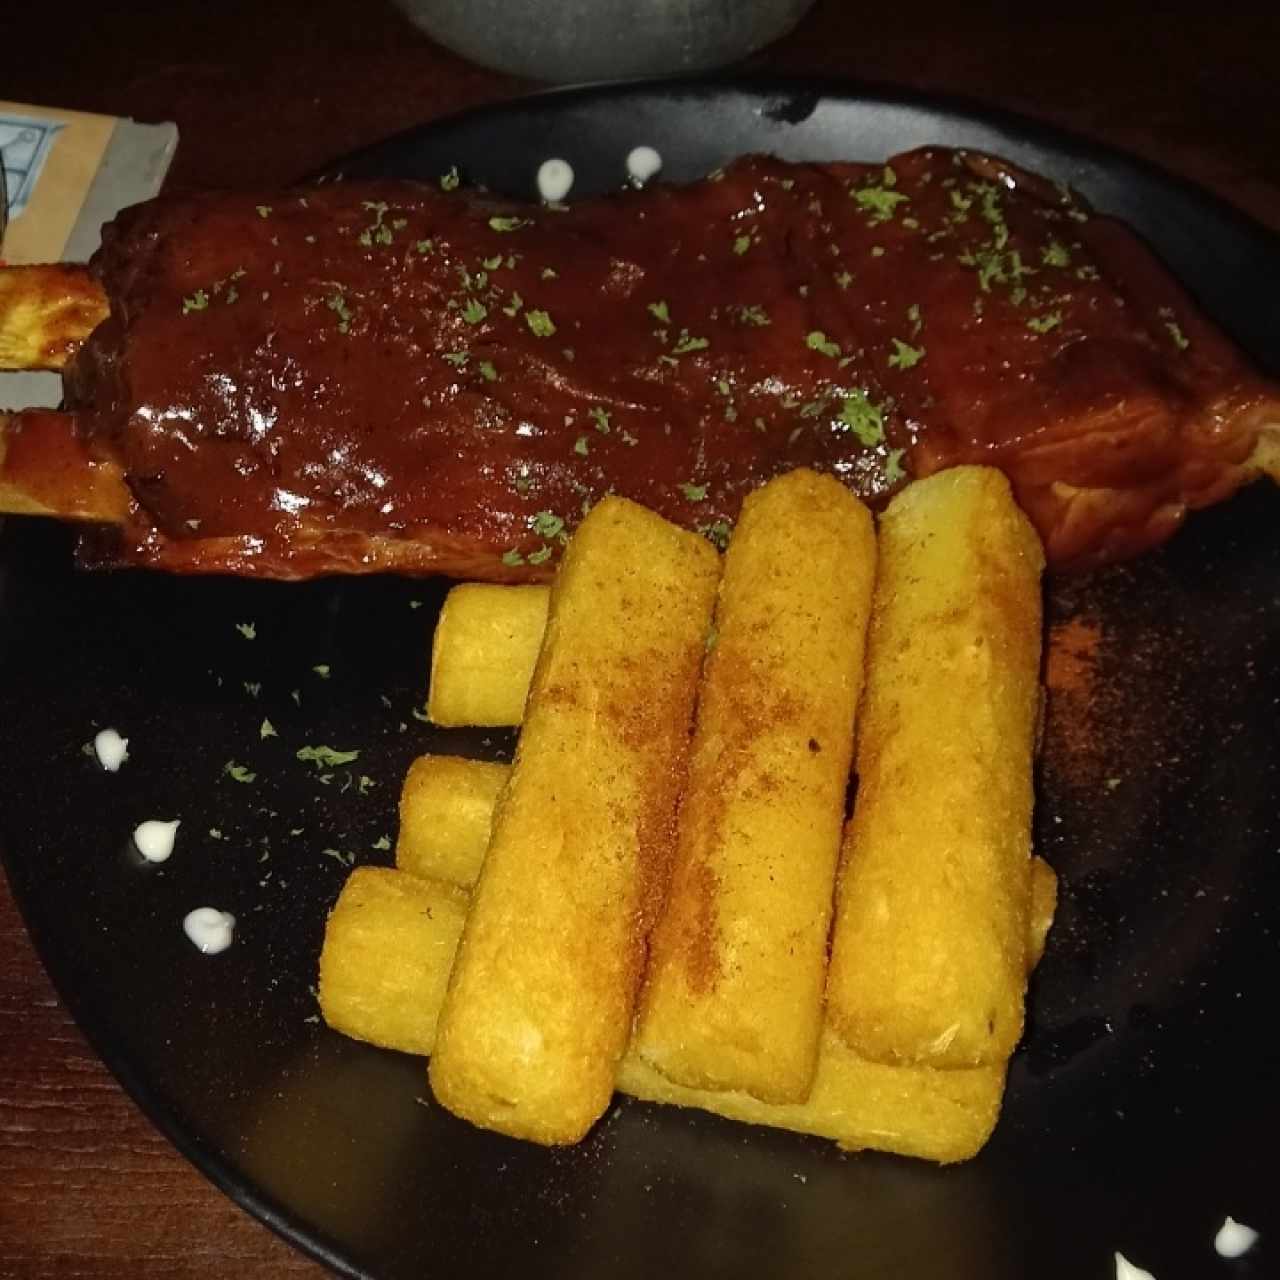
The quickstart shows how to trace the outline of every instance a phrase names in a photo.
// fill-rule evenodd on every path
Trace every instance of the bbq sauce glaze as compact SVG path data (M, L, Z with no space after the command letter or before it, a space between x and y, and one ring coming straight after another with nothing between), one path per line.
M925 148L877 165L793 165L755 156L689 187L655 186L557 208L514 204L451 188L392 181L154 201L127 211L108 227L93 266L111 302L111 316L88 340L69 373L68 394L92 450L123 463L137 506L113 553L126 562L284 576L393 567L514 581L548 576L572 527L604 493L622 493L723 544L746 491L796 465L827 471L876 504L911 477L966 461L1003 466L1057 564L1086 564L1133 553L1171 533L1188 507L1216 500L1243 482L1261 415L1274 412L1278 397L1213 330L1127 230L1086 210L1067 191L983 156Z

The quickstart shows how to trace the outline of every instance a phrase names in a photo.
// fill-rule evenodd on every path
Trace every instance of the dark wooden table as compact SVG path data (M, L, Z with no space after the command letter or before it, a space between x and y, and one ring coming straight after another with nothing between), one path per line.
M519 92L528 86L464 63L427 41L379 0L219 0L116 5L70 0L55 12L38 5L4 5L0 31L7 98L178 123L182 138L169 183L174 187L284 182L358 146L443 113ZM749 69L816 74L951 93L1012 109L1130 149L1213 189L1265 223L1280 230L1280 31L1266 7L1174 3L1160 8L1088 1L1070 6L1028 6L1014 17L996 0L919 0L911 5L822 0L795 33L750 61ZM60 1004L35 955L6 886L0 878L0 1277L236 1275L245 1279L321 1272L224 1198L155 1132L94 1056Z

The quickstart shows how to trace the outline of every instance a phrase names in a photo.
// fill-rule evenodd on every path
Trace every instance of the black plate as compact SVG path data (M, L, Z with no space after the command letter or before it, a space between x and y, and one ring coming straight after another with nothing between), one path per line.
M113 1071L179 1148L243 1205L304 1248L350 1274L397 1278L456 1272L592 1277L727 1274L1004 1280L1111 1277L1117 1248L1164 1279L1265 1273L1280 1223L1269 1166L1280 1136L1273 1035L1280 900L1280 537L1276 494L1262 486L1195 520L1168 548L1132 566L1052 586L1049 617L1094 647L1092 692L1060 693L1051 713L1039 791L1036 842L1063 877L1059 917L1030 998L1030 1033L1012 1068L1003 1121L979 1159L949 1170L881 1155L841 1156L825 1143L622 1100L578 1149L552 1153L472 1130L430 1102L421 1063L347 1041L318 1025L311 986L324 917L346 873L345 857L386 862L399 781L414 754L443 748L496 756L511 745L500 735L434 733L412 714L424 694L431 625L442 587L390 579L286 585L72 572L61 531L11 520L0 544L0 841L15 892L58 989ZM1025 122L950 105L824 87L697 82L564 92L447 120L375 148L345 165L347 174L437 175L456 163L470 180L528 195L539 160L560 154L578 171L576 195L618 186L632 145L657 145L670 178L691 178L749 149L796 159L876 158L925 142L984 147L1068 182L1145 233L1211 311L1265 366L1280 367L1280 241L1211 198L1142 164ZM238 915L236 944L220 957L199 956L179 928L185 911L208 902ZM132 825L151 815L182 818L177 854L163 867L141 866L126 850ZM1227 1212L1263 1230L1263 1243L1238 1264L1216 1258L1212 1235ZM81 747L104 724L128 734L131 758L118 776L100 772ZM325 781L295 750L320 743L362 754ZM257 780L237 782L223 768L231 760L249 766Z

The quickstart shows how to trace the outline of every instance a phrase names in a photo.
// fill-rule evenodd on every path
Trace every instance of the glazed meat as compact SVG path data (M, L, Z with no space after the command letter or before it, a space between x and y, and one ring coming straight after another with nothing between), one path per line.
M86 455L121 474L129 490L123 522L86 543L86 560L285 577L390 569L514 581L547 575L569 530L603 493L622 493L722 542L748 489L800 464L831 473L875 503L915 476L967 461L1003 467L1057 566L1084 566L1134 554L1169 537L1189 509L1221 500L1264 467L1280 422L1280 397L1205 320L1131 233L1053 185L982 156L926 148L878 165L794 165L752 157L704 180L541 209L404 181L159 200L128 210L108 227L92 267L111 309L66 368L67 405Z

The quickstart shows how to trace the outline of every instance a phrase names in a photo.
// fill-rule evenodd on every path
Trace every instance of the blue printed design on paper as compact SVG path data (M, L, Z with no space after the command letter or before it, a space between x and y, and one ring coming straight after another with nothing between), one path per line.
M4 185L7 195L9 218L16 218L26 206L50 151L56 134L66 126L53 120L17 115L0 114L0 156L3 162Z

